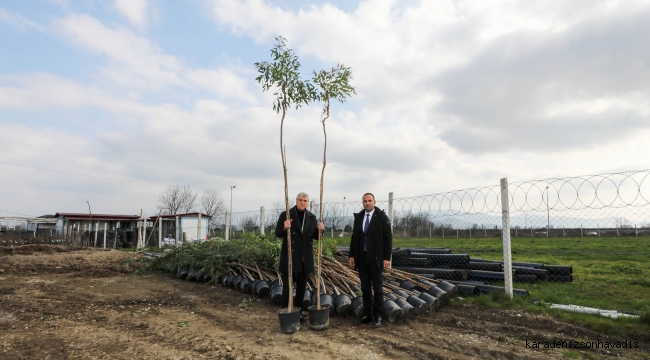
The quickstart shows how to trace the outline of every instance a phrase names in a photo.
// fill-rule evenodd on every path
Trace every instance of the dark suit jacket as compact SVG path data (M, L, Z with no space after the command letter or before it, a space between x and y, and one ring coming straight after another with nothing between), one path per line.
M387 214L375 206L375 210L369 224L369 234L372 242L373 241L377 265L379 268L383 268L383 260L391 260L392 244L392 234L389 220ZM364 251L364 240L363 225L365 214L365 210L354 214L354 225L351 239L349 256L355 259L355 269L361 264L362 258Z
M290 211L291 227L292 253L293 273L305 272L307 274L314 272L313 243L313 239L318 239L318 235L317 220L315 215L307 210L305 212L304 227L302 232L301 227L298 217L295 205ZM284 222L286 219L286 210L280 214L276 227L276 236L283 238L279 266L281 272L288 272L288 264L287 235L284 229Z

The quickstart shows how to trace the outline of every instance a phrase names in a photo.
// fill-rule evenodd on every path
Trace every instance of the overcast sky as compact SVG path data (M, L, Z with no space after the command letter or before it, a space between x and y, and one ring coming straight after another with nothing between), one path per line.
M380 201L392 190L398 198L498 183L502 176L514 181L647 169L650 143L650 1L488 1L438 0L416 1L304 1L226 0L162 1L128 0L102 1L0 1L0 216L86 212L88 200L96 213L155 214L158 194L171 184L190 185L198 190L217 189L229 203L232 184L234 211L253 210L283 198L284 192L279 144L280 117L272 110L273 97L255 82L255 62L269 60L275 36L282 35L301 58L303 75L341 63L352 68L357 95L344 104L334 103L328 129L328 164L325 177L325 201L359 201L363 192L374 192ZM305 191L317 199L322 158L323 133L319 122L321 103L290 112L285 127L290 194Z

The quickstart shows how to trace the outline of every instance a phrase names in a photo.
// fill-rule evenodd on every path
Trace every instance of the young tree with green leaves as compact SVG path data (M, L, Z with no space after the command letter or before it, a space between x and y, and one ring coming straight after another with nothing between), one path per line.
M254 64L259 74L256 79L262 86L263 91L275 90L274 94L273 110L277 113L281 113L280 140L280 146L284 176L286 220L290 220L290 214L286 154L286 149L283 143L283 126L287 111L293 106L297 109L313 100L315 96L313 85L301 79L299 70L301 65L295 52L287 47L285 38L278 36L275 44L271 51L272 61L259 62ZM288 282L285 286L293 285L293 271L291 243L291 232L287 230L288 270ZM292 312L293 304L293 296L289 295L288 312Z
M323 209L324 177L326 162L327 136L326 131L326 121L330 116L330 100L336 100L342 103L353 94L356 94L355 90L349 83L351 79L351 69L339 64L330 71L321 70L320 72L314 72L312 80L318 88L315 98L323 103L323 109L320 120L323 126L324 140L323 165L321 174L320 185L319 222L323 222ZM317 275L319 278L321 273L322 253L322 232L319 233L317 256ZM317 296L317 309L321 308L320 296ZM317 293L320 294L320 281L317 281Z

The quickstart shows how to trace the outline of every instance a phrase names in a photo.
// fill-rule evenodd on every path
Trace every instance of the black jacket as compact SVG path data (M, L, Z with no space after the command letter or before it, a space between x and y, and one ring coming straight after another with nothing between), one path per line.
M383 260L391 260L392 244L392 234L389 219L385 212L376 207L369 224L371 233L370 233L374 246L378 268L383 268ZM355 268L358 268L362 260L362 256L364 251L364 240L363 225L365 210L354 214L354 222L353 231L351 239L349 256L355 259Z
M295 205L290 211L291 227L292 253L293 273L305 272L307 274L314 272L313 243L313 239L318 239L318 235L317 220L315 215L307 210L305 210L304 228L301 232L301 226L298 217ZM284 229L284 222L286 218L286 210L280 214L276 227L276 236L283 238L279 267L281 272L288 272L287 239L286 232Z

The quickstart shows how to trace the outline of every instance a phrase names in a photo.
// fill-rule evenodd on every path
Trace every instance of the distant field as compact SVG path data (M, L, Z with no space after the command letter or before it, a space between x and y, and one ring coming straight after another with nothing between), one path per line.
M512 253L513 261L573 266L574 281L569 283L542 282L537 284L515 283L515 287L530 290L530 300L542 300L546 302L562 304L570 304L623 311L639 314L650 310L650 237L571 238L512 238ZM450 249L455 253L463 253L475 257L498 260L503 259L501 238L464 239L418 238L404 239L398 238L393 241L393 247L442 247ZM337 244L345 246L349 246L349 238L337 238Z

